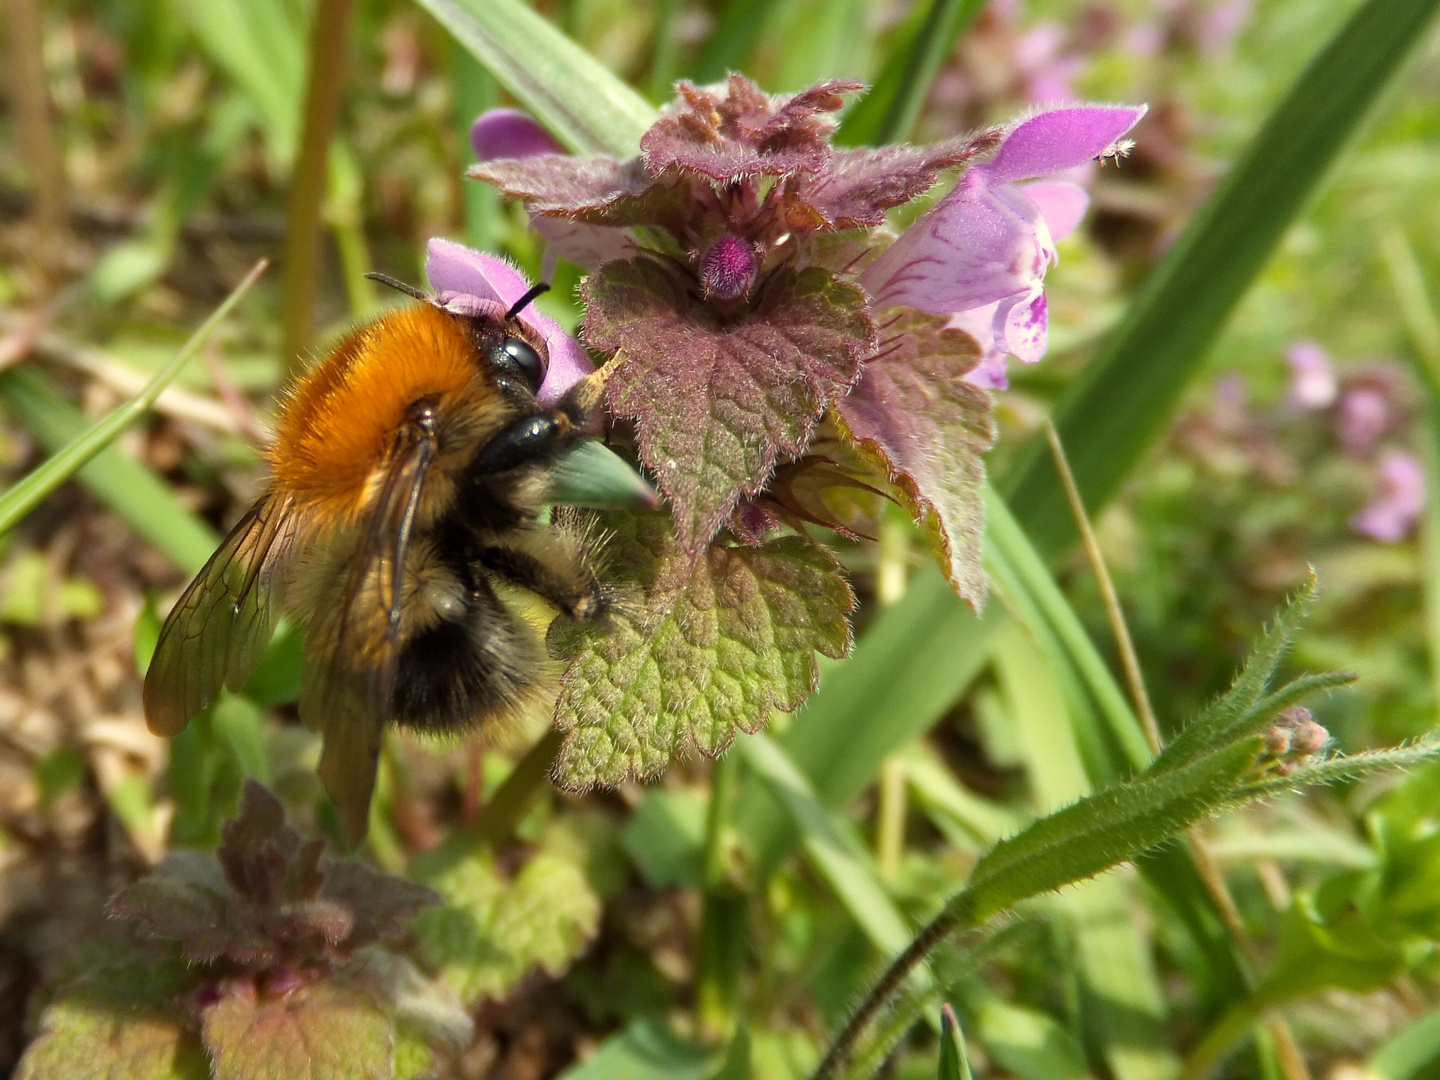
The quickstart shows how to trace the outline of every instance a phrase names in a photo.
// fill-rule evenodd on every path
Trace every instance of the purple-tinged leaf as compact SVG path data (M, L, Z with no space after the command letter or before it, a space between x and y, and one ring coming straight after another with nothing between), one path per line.
M640 455L671 502L683 548L692 554L708 543L743 496L755 494L769 481L779 455L803 452L824 409L849 389L873 344L875 331L861 290L819 267L777 270L757 289L752 305L733 320L724 320L687 291L655 261L638 259L606 266L585 281L586 334L591 346L614 353L623 351L607 387L613 413L637 421Z
M27 1049L16 1070L15 1080L207 1080L211 1073L202 1048L186 1030L181 1016L125 1008L116 1004L79 996L60 1000L48 1007L42 1019L39 1034Z
M320 982L286 994L267 994L246 983L237 983L202 1015L203 1039L212 1056L215 1080L374 1080L392 1075L393 1022L364 994Z
M239 815L222 827L222 844L216 855L182 849L170 853L153 873L117 893L108 908L111 915L139 922L156 935L177 940L186 958L197 963L225 959L252 970L268 969L284 962L311 963L328 958L342 958L360 947L398 936L422 907L439 902L439 897L421 885L385 874L352 859L334 859L325 854L323 840L305 840L285 820L283 807L274 796L253 780L247 782Z
M977 154L993 148L998 139L998 132L986 132L974 137L959 138L918 148L907 145L836 151L823 171L797 180L792 199L812 209L829 228L839 230L877 226L884 223L886 210L910 201L934 186L940 170L963 165Z
M773 710L794 711L818 683L816 652L835 658L846 656L852 641L847 617L855 601L839 563L829 551L801 536L787 536L753 548L715 544L694 559L679 549L663 515L609 515L603 522L613 535L608 551L619 590L634 589L603 629L552 624L552 644L558 653L573 657L562 680L555 725L567 735L554 771L558 783L575 791L653 775L693 750L714 757L729 746L738 731L758 731Z
M777 176L823 170L832 152L827 141L836 124L827 116L844 106L843 94L861 89L864 84L840 79L815 86L792 96L770 97L743 76L732 72L724 89L700 88L684 81L677 85L680 102L663 110L661 117L640 140L647 170L653 177L668 173L697 173L719 184L761 176Z
M978 611L986 588L981 558L983 455L995 438L989 393L965 380L981 354L975 340L963 331L944 328L944 319L912 312L890 328L891 339L881 344L882 356L868 363L859 385L836 407L839 418L861 453L871 457L894 478L931 543L953 588Z
M653 209L646 196L659 187L638 158L626 160L602 157L577 158L559 153L516 159L506 159L484 162L470 168L467 176L496 185L506 195L524 202L531 214L572 218L596 224L621 226L645 223L653 219Z

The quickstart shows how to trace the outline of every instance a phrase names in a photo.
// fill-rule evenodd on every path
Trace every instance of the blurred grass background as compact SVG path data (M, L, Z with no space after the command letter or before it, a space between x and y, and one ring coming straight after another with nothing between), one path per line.
M745 1054L753 1076L800 1076L874 971L998 835L1135 767L1135 731L1099 594L1085 559L1028 526L1026 441L1124 320L1128 302L1246 146L1263 174L1262 122L1359 5L1329 0L885 3L878 0L568 0L538 10L654 105L675 80L742 70L774 93L845 75L876 81L889 95L853 109L842 139L940 138L1065 96L1151 103L1131 158L1093 179L1094 211L1049 277L1053 349L999 400L1003 434L991 466L1021 525L993 506L991 568L1002 596L979 623L942 590L907 523L887 522L883 541L844 549L862 599L860 654L834 666L812 707L717 764L686 762L657 785L577 798L545 795L519 826L520 846L558 843L604 903L594 942L563 977L517 976L492 993L455 1075L550 1076L584 1059L575 1076L717 1075ZM155 376L262 255L280 260L135 426L0 539L0 1062L15 1060L54 970L54 949L96 920L103 895L175 844L212 844L247 774L277 786L300 818L329 829L312 772L316 748L293 718L297 653L284 633L244 695L228 698L168 747L144 733L135 667L159 610L259 490L266 414L291 362L392 301L362 276L371 269L420 283L425 239L438 234L509 254L535 275L541 251L520 210L462 178L473 116L512 98L421 6L389 0L102 0L68 3L4 0L0 168L0 480L8 487ZM1385 453L1430 454L1439 342L1429 283L1440 279L1440 53L1423 36L1297 220L1277 207L1281 240L1192 378L1177 379L1146 416L1159 442L1106 481L1119 495L1095 521L1163 730L1171 730L1224 688L1259 625L1315 565L1323 590L1296 663L1359 671L1359 689L1325 700L1319 717L1347 750L1414 737L1436 726L1436 678L1426 600L1440 583L1422 520L1392 543L1357 534L1350 519L1375 497ZM1235 905L1232 914L1179 849L1041 904L978 948L940 958L931 974L962 1015L977 1072L1057 1080L1089 1074L1148 1080L1207 1065L1198 1054L1302 942L1310 976L1283 996L1283 1026L1260 1024L1220 1066L1234 1076L1423 1076L1440 1067L1433 800L1439 776L1279 800L1216 826L1206 841ZM397 737L385 762L370 854L392 870L459 842L526 748L427 747ZM1308 409L1295 399L1286 350L1308 338L1334 357L1333 402ZM934 1075L934 1034L901 1014L888 1076ZM1077 460L1104 423L1104 408L1066 413L1060 429ZM576 270L562 263L546 309L573 322ZM1376 940L1322 934L1349 907L1363 911Z

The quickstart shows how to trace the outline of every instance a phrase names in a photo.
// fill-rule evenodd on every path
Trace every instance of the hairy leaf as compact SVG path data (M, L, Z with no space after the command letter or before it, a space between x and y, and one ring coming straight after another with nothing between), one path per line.
M39 1035L27 1049L16 1070L16 1080L206 1080L210 1073L203 1050L186 1030L179 1015L129 1010L89 998L61 999L45 1011Z
M961 137L919 147L903 146L835 151L823 172L797 180L794 199L810 208L832 229L840 230L878 226L885 222L885 211L917 198L935 184L940 170L963 165L972 157L993 147L998 140L998 132L986 132L974 137Z
M796 172L814 172L823 168L831 155L828 139L836 124L825 115L843 107L843 94L864 88L859 82L839 80L824 83L791 96L770 97L742 75L731 72L725 88L699 88L685 81L676 86L681 103L663 110L660 118L640 140L647 168L654 176L669 170L697 173L719 184L764 175L779 176Z
M178 940L188 960L205 963L222 957L252 968L271 966L288 957L309 962L324 956L347 954L357 948L398 935L420 908L438 902L438 897L423 886L379 872L355 860L329 858L319 840L305 841L286 821L281 803L253 779L246 784L239 816L223 825L223 841L216 855L183 849L171 852L152 874L120 891L107 908L112 915L140 922L156 935Z
M586 335L593 347L622 354L607 387L614 414L637 422L641 457L672 504L683 548L692 554L708 543L743 496L756 494L771 478L779 454L797 454L805 448L824 409L850 388L873 345L875 331L862 290L822 268L779 269L761 286L750 308L732 320L699 302L656 261L644 258L607 264L585 281Z
M713 757L728 747L738 730L757 731L774 707L789 712L799 707L819 679L814 652L837 658L846 655L852 642L847 617L855 601L835 556L803 537L790 536L753 548L716 544L694 559L680 551L662 515L635 515L605 519L614 534L610 547L616 581L636 589L603 628L556 627L552 639L559 653L574 656L563 678L555 723L568 734L555 770L558 782L575 790L651 775L692 749Z
M421 914L414 925L425 959L465 1003L472 1005L483 999L504 997L530 969L537 967L552 976L559 976L597 933L601 902L575 860L540 849L512 879L504 877L487 851L454 862L435 873L430 881L445 899L444 905Z
M983 454L995 441L991 394L963 379L979 359L979 345L964 331L944 328L944 318L913 311L889 328L879 356L867 363L860 381L835 409L851 440L893 476L931 543L953 588L978 611L986 590L980 543L984 517L981 485L984 478Z
M212 1055L215 1080L372 1080L392 1074L393 1022L365 995L324 983L318 983L292 993L273 996L259 993L249 984L238 985L203 1013L203 1038Z

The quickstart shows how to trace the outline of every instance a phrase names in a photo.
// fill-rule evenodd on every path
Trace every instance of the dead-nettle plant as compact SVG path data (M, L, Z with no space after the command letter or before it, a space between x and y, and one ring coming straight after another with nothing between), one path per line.
M985 592L980 549L982 458L994 439L991 389L1003 386L1006 356L1036 361L1046 348L1045 272L1055 259L1054 241L1076 227L1087 205L1083 189L1068 181L1026 183L1118 154L1144 107L1079 105L1047 110L1010 125L924 147L832 148L833 115L859 83L835 80L791 96L769 97L740 75L703 89L683 83L631 159L569 157L531 118L507 109L485 114L471 132L480 163L470 173L525 204L552 260L561 254L589 272L581 286L586 344L608 357L611 440L627 440L670 503L668 515L610 514L619 613L608 625L588 631L557 627L552 645L570 657L555 721L567 734L556 777L575 788L649 774L692 747L714 756L776 709L795 710L816 684L816 652L839 658L849 650L853 596L836 556L806 535L807 524L855 534L846 500L857 492L884 492L912 510L956 593L978 608ZM888 212L918 198L958 170L950 191L897 237L886 229Z
M212 1076L219 1080L246 1080L260 1075L345 1079L415 1074L433 1048L465 1045L471 1034L471 1018L442 981L425 976L406 956L408 927L417 912L443 901L432 889L376 870L356 859L331 857L321 839L305 840L286 820L281 802L253 780L246 783L239 816L225 824L217 852L176 849L149 875L117 893L107 910L116 922L110 939L81 944L82 956L70 957L70 975L40 1019L40 1034L28 1049L16 1075L24 1080L118 1076L145 1078Z
M844 1066L860 1049L864 1061L879 1061L887 1048L874 1042L900 1036L906 1024L874 1023L892 1004L900 1008L908 977L943 941L966 931L975 931L1033 898L1096 875L1174 839L1191 826L1222 813L1287 790L1351 780L1380 768L1402 767L1440 755L1440 735L1433 733L1408 746L1347 756L1332 753L1329 735L1300 703L1309 696L1350 682L1346 674L1304 675L1272 690L1276 669L1315 596L1313 579L1279 616L1227 693L1186 726L1141 773L1040 819L994 847L975 864L966 883L883 973L832 1043L811 1080L850 1074ZM912 993L907 1006L912 1013L934 1004Z

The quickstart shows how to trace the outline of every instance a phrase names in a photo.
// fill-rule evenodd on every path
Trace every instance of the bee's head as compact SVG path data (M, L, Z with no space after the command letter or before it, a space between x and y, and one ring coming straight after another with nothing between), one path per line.
M532 287L505 312L500 331L482 336L487 359L502 376L519 382L533 393L538 393L546 372L543 344L536 344L532 339L534 335L518 318L519 314L540 295L549 290L550 286L543 282Z
M486 362L496 371L503 383L525 387L532 395L538 393L547 369L545 345L538 335L517 316L539 296L550 289L547 283L539 283L529 289L506 310L495 301L473 297L456 297L450 294L430 295L412 286L380 273L370 273L366 276L416 299L436 305L465 321Z

